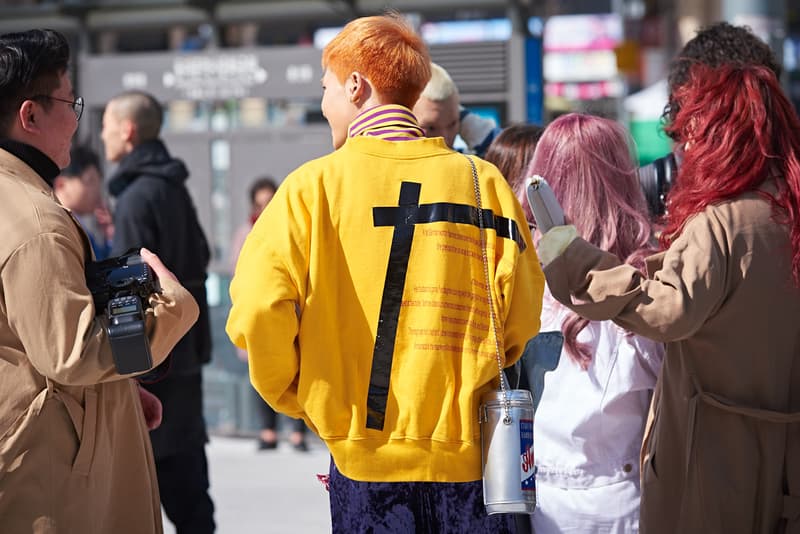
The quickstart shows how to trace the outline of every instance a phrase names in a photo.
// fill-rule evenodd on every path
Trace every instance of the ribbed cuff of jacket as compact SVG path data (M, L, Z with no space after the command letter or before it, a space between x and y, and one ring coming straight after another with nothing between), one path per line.
M540 238L537 248L537 252L539 259L543 266L546 266L563 253L569 245L578 235L576 228L572 225L554 226Z

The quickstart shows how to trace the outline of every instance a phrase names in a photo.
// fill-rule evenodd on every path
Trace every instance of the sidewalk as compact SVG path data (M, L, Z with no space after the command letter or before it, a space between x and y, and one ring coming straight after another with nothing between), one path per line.
M288 443L281 442L277 450L256 452L255 439L212 436L207 451L210 471L211 493L216 508L215 517L218 534L281 534L295 532L306 534L330 533L328 494L316 477L316 473L328 473L330 457L325 445L309 432L309 453L296 452ZM174 534L175 530L165 516L164 521L164 534Z

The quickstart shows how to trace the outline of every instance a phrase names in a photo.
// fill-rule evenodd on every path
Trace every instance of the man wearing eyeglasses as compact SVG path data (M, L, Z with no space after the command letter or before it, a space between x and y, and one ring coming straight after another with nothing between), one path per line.
M28 32L0 35L0 259L0 532L106 533L161 533L162 525L154 463L136 381L116 371L103 316L96 317L92 296L87 288L84 267L93 258L87 237L69 210L58 202L52 187L57 174L70 163L70 146L82 109L82 100L75 97L68 73L69 47L62 34L47 29ZM148 317L153 365L160 364L198 317L198 307L189 293L153 253L142 250L142 256L159 278L163 291L151 297Z

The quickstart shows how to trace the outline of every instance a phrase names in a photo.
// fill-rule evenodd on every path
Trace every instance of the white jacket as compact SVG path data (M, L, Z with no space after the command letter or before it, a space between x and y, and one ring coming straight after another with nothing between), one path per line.
M585 372L563 348L557 370L545 375L545 388L534 421L534 447L537 469L538 508L532 519L536 534L570 531L581 532L630 532L638 529L639 487L639 454L652 391L655 385L664 353L663 344L630 334L610 321L589 323L578 335L578 342L588 345L594 357ZM570 311L557 303L547 290L544 298L541 332L560 330Z

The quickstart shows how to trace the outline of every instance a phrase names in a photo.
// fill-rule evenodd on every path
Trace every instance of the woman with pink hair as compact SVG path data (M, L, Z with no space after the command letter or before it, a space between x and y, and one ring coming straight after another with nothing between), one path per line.
M626 533L638 531L640 494L638 460L651 395L662 362L663 345L633 334L612 322L585 320L560 304L546 291L543 304L541 332L562 331L565 341L557 368L548 375L534 423L539 508L531 519L536 534L556 532L581 532ZM590 242L636 268L643 268L643 258L655 250L645 199L640 188L628 138L622 126L610 120L583 114L568 114L550 123L539 141L527 174L544 176L564 209L566 219ZM534 221L525 197L524 179L512 185L525 208L530 223Z

